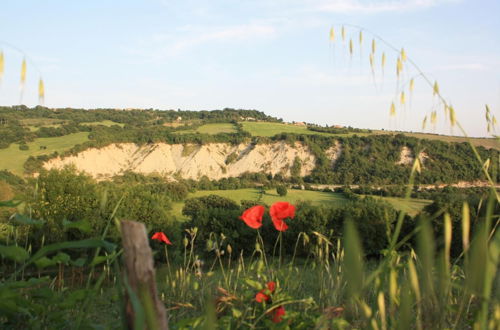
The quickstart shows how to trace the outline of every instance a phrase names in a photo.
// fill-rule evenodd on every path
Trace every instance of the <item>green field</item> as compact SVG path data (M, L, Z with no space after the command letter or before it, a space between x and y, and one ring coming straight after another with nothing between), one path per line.
M221 133L236 133L236 129L234 125L230 123L210 123L201 126L196 129L190 129L177 131L174 133L181 134L197 134L195 133L208 134L213 135Z
M51 127L56 128L67 122L66 120L55 119L49 118L25 118L27 119L22 119L21 118L20 123L31 131L33 132L37 131L42 127Z
M440 134L424 133L402 132L395 131L375 130L373 134L381 135L388 134L404 134L402 135L423 139L436 140L453 143L459 143L466 142L470 141L475 147L480 146L484 147L488 149L500 149L500 140L493 138L481 138L473 137L468 139L464 137L459 136L439 135Z
M56 128L61 127L62 124L47 124L49 125L34 126L28 125L30 126L26 126L29 130L33 132L37 131L41 128L43 127L50 128Z
M395 134L400 134L421 139L437 140L447 142L468 142L467 138L458 136L453 136L424 133L415 133L379 130L375 130L371 133L366 132L342 134L335 134L319 132L308 130L306 126L302 126L273 122L241 122L243 129L249 132L253 136L259 136L270 137L280 133L311 134L329 136L349 136L356 135L361 136ZM500 149L500 140L493 138L470 138L470 140L474 146L481 146L488 148Z
M273 122L241 122L244 130L249 132L253 136L259 136L270 137L280 133L290 133L301 134L312 133L304 126L298 126L290 124L277 123Z
M282 133L307 134L313 135L334 136L350 136L356 134L359 136L369 135L371 133L358 133L336 134L329 133L319 132L308 130L306 126L301 126L297 125L274 122L240 122L242 125L244 130L249 132L253 136L257 136L270 137Z
M432 200L420 199L413 199L407 200L403 198L393 197L388 197L374 196L372 195L371 197L385 201L392 205L396 210L405 211L408 215L413 216L417 215L422 209L433 202Z
M5 169L21 177L24 171L23 165L29 156L37 156L46 154L50 154L56 151L60 153L71 148L75 145L88 141L88 132L80 132L59 137L39 138L32 142L27 143L29 150L19 150L19 144L11 144L8 148L0 149L0 171ZM41 149L41 146L45 146L47 149Z
M209 123L211 124L206 124L199 127L197 131L200 133L205 134L209 134L230 133L236 133L236 130L233 124L229 123Z
M124 128L125 124L116 122L109 120L102 120L104 121L94 122L83 122L79 124L81 125L94 126L98 126L98 125L110 127L116 125L117 125Z
M340 205L348 200L343 193L325 192L318 191L300 190L289 189L287 196L282 197L278 195L274 189L266 191L261 200L265 204L270 205L278 201L285 201L294 204L298 201L310 201L314 204L327 204ZM228 198L238 203L242 200L257 200L259 197L259 189L251 188L246 189L228 190L215 190L199 191L189 194L188 198L207 196L213 194ZM417 199L406 200L402 198L373 196L374 197L386 201L390 204L397 210L403 210L412 216L418 214L424 207L433 202L429 200ZM180 202L172 204L172 214L183 221L188 219L182 215L182 210L184 203Z

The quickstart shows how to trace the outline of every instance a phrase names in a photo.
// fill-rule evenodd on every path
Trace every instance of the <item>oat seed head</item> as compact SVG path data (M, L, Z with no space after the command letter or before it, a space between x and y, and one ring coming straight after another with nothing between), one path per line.
M4 51L0 52L0 82L2 78L4 73L4 56L3 52Z
M20 80L22 87L25 83L26 79L26 75L27 69L26 61L27 60L23 59L21 69L21 75Z
M40 105L43 105L45 100L45 96L44 83L42 78L40 78L39 82L38 91L39 97L39 101Z
M329 37L331 42L332 40L332 43L335 39L335 34L334 27L331 27Z
M435 95L439 94L439 86L437 82L436 80L433 86L433 95Z

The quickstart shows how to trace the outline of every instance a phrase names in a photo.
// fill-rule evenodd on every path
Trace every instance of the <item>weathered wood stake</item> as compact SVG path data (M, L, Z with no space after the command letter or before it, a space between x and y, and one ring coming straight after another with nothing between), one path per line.
M145 324L138 325L142 328L167 330L168 328L165 308L158 296L156 283L154 266L151 249L148 241L146 229L144 224L132 221L121 221L121 230L124 254L126 273L124 280L125 284L133 294L132 295L137 297L142 307ZM131 296L126 288L125 292L126 302L126 312L128 328L133 330L137 320L136 313L132 305Z

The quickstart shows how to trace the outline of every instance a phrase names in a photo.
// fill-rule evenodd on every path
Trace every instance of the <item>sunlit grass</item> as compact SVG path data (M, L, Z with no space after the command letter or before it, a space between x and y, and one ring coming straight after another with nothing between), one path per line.
M236 129L234 125L230 123L208 123L210 124L205 124L195 129L189 129L177 131L174 133L179 134L198 134L196 133L204 134L208 134L213 135L223 133L236 133Z
M57 151L60 153L67 150L76 145L88 141L88 132L79 132L59 137L39 138L32 142L27 143L28 150L19 150L19 144L11 144L8 148L0 149L0 169L9 171L17 175L22 176L24 171L23 166L26 160L31 156L47 155ZM44 149L41 147L47 147Z
M98 125L109 127L116 125L117 125L124 128L125 124L116 122L109 120L102 120L104 121L92 122L86 122L80 123L80 125L95 126L100 126Z
M325 205L340 206L349 200L342 193L289 189L286 196L279 196L274 189L267 189L261 198L259 202L269 205L279 201L284 201L295 204L299 201L309 201L316 205ZM246 189L226 190L202 190L189 194L187 198L192 198L205 196L213 194L227 198L239 203L243 200L247 200L258 201L261 194L260 189L252 188L244 188ZM433 202L432 201L423 199L408 199L393 197L370 196L381 200L386 201L399 211L403 210L410 215L415 216L426 206ZM171 214L175 216L178 220L185 221L188 219L182 214L183 202L172 203Z

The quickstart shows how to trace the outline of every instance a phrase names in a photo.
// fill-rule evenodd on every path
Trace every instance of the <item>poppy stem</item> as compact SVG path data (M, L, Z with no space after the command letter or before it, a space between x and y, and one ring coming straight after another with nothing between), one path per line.
M263 257L266 268L266 269L270 269L269 268L267 260L266 253L264 245L264 242L260 233L260 229L257 229L257 231L258 239L260 240L261 248L262 251L261 252L262 257ZM274 257L274 252L273 255Z
M169 276L169 278L171 281L173 277L172 276L171 268L169 260L168 251L166 244L164 247L165 250L166 260Z
M280 231L279 234L279 246L280 244L279 251L279 269L281 269L282 259L282 240L283 242L282 235L282 231Z

